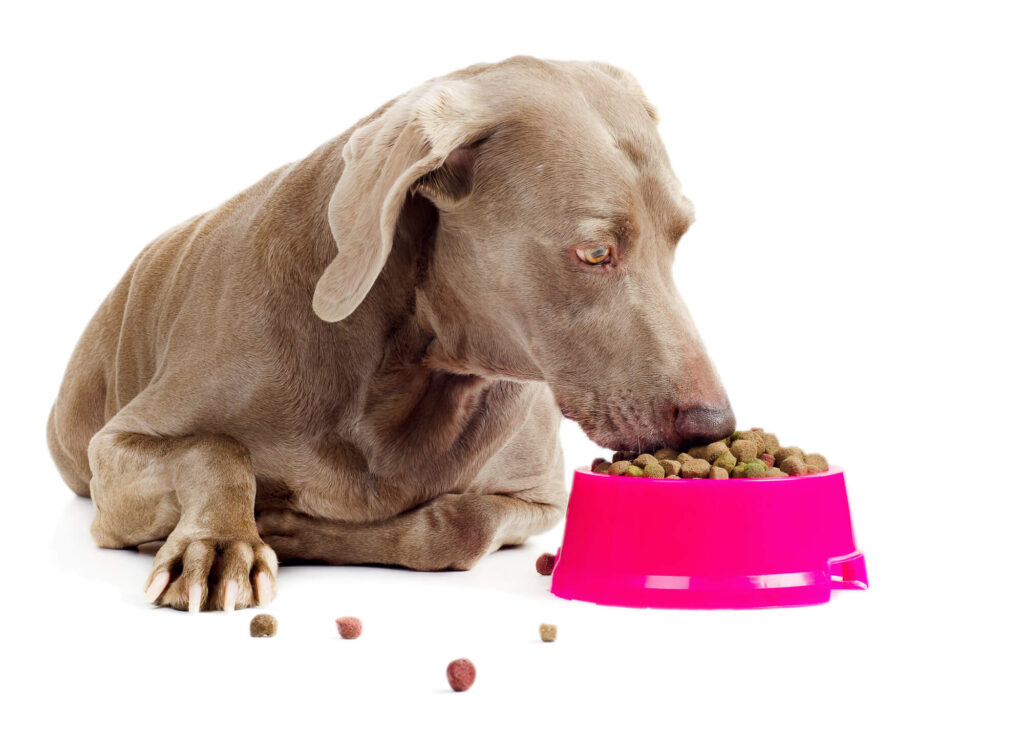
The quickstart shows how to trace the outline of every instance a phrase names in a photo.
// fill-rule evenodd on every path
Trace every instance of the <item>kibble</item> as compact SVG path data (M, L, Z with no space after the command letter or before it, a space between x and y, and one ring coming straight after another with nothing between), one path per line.
M681 465L680 476L684 478L704 478L708 476L711 466L708 461L701 459L693 459Z
M475 667L471 661L465 658L459 658L448 664L446 673L449 684L452 689L457 692L462 692L468 690L475 683L476 671Z
M253 637L272 637L276 635L277 627L277 622L276 618L268 614L257 614L252 619L250 623L250 635Z
M535 566L538 573L545 576L549 576L553 573L554 565L555 567L556 556L550 553L543 553L536 560Z
M676 460L664 459L659 462L665 473L665 477L674 476L679 476L681 468L681 463Z
M611 464L609 468L609 474L615 476L621 476L626 475L627 471L632 465L630 461L624 460L618 460Z
M663 447L644 453L624 451L615 452L610 462L599 456L591 464L592 471L611 475L663 479L685 479L708 478L714 479L800 476L828 471L829 465L825 456L816 453L806 454L800 447L790 446L782 447L776 435L757 428L744 431L736 431L727 438L704 445L692 445L678 452L672 447Z
M540 637L543 642L555 642L557 635L557 625L542 623L539 629Z
M653 478L664 478L666 474L665 470L658 461L652 461L644 466L642 473L644 477Z
M758 453L756 444L752 441L741 439L734 439L729 448L731 452L739 462L745 462L755 457Z
M336 624L339 634L343 639L356 639L361 635L362 629L362 623L359 618L348 616L337 618Z

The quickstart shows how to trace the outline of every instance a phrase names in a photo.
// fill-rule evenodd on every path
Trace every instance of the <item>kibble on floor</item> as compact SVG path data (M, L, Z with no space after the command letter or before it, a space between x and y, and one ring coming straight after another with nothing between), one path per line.
M544 642L554 642L557 636L557 625L542 623L539 628L541 640Z
M361 635L362 629L362 623L360 619L356 617L347 616L336 619L336 625L340 636L344 639L356 639Z
M253 637L272 637L276 635L277 627L277 622L276 618L268 614L257 614L252 619L250 623L250 635Z
M547 576L551 575L555 566L556 556L550 553L544 553L536 559L536 569L539 574Z
M449 684L454 691L460 692L468 690L475 683L476 669L472 662L465 658L461 658L453 661L448 665L446 673Z

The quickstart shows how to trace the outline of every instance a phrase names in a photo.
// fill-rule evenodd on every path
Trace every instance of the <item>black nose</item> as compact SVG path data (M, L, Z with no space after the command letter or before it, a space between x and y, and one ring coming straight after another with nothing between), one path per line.
M684 444L704 444L727 437L735 430L735 417L730 405L726 404L725 408L714 408L703 406L695 406L679 412L676 421L676 430Z

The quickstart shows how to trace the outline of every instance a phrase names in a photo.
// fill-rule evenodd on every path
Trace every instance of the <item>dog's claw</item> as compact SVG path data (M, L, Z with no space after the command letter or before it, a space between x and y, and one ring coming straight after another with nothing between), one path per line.
M188 612L191 614L195 614L200 611L202 598L202 589L201 584L195 583L189 587L188 596Z
M239 591L239 583L233 579L228 581L225 587L224 602L223 608L225 612L231 613L234 610Z
M262 605L269 603L272 597L272 583L270 575L266 572L260 571L256 577L257 604Z
M170 575L168 571L164 570L157 573L146 590L145 595L146 601L151 604L156 602L166 587L170 579Z

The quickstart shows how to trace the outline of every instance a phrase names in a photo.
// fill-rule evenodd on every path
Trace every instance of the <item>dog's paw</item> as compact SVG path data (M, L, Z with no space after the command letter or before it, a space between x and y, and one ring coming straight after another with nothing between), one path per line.
M174 532L156 554L152 572L146 586L146 597L148 602L191 612L222 609L226 611L266 604L274 597L276 585L277 557L272 548L262 541L236 540L215 541L210 539L178 537Z

